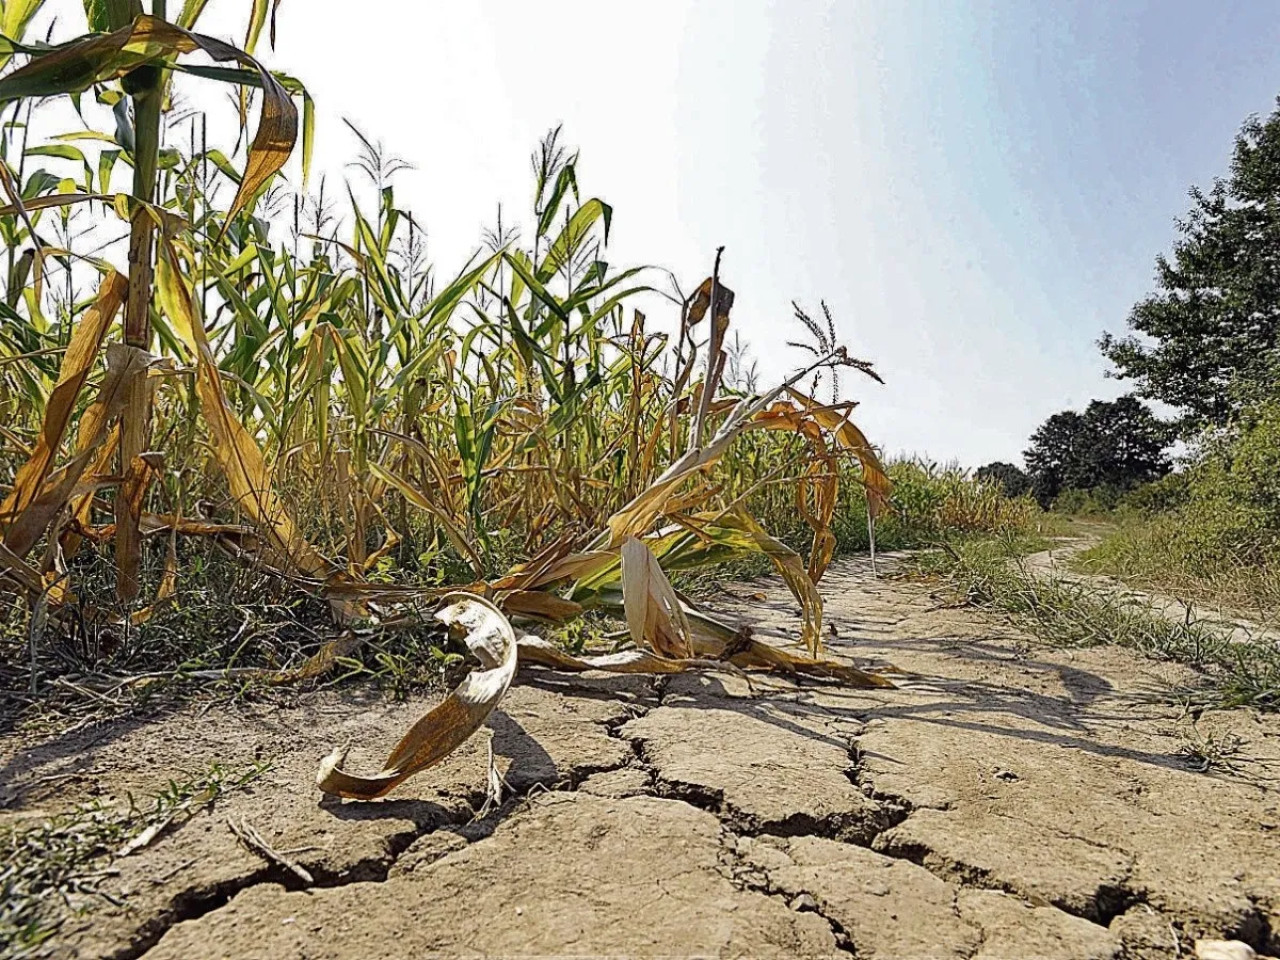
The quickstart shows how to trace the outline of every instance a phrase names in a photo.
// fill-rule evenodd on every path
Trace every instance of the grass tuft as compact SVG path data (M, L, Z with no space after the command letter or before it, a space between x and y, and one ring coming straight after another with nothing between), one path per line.
M35 957L40 946L56 933L66 910L83 913L102 901L123 905L99 885L114 872L113 861L204 809L226 793L246 787L269 769L269 763L259 762L234 775L215 763L203 774L186 781L170 781L166 788L141 804L131 796L126 806L112 807L96 802L36 823L12 826L0 832L4 865L0 869L0 955L15 958Z

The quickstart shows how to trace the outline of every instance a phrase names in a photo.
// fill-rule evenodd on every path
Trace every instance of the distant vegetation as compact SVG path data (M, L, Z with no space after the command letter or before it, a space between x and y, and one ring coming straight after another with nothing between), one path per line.
M1134 382L1136 394L1111 403L1093 401L1082 414L1068 411L1051 416L1030 438L1024 481L1010 464L991 464L977 474L999 478L1006 490L1030 489L1042 506L1063 513L1105 515L1119 529L1082 559L1087 568L1174 591L1220 599L1259 611L1280 610L1280 268L1280 100L1270 117L1249 117L1237 135L1230 170L1207 190L1192 188L1192 208L1180 222L1171 255L1156 258L1156 291L1135 305L1129 317L1130 336L1105 335L1099 344L1120 378ZM1174 409L1174 418L1160 422L1141 401L1158 401ZM1175 438L1186 446L1177 464L1168 451Z
M1244 408L1230 428L1212 432L1201 439L1184 470L1137 489L1121 500L1112 515L1120 525L1117 532L1082 558L1091 570L1110 573L1179 593L1218 599L1269 617L1280 610L1280 403L1271 400Z
M1148 408L1133 397L1124 397L1112 402L1092 401L1082 414L1066 411L1052 416L1031 436L1031 445L1024 454L1032 493L1042 506L1049 507L1066 491L1105 491L1114 496L1161 477L1171 469L1169 459L1165 452L1171 438L1170 428L1157 419Z
M1008 496L999 482L964 470L956 465L941 465L918 457L888 461L885 468L894 486L892 509L879 519L875 527L876 548L882 551L927 547L943 541L1034 530L1042 512L1032 499L1024 496ZM833 526L841 553L865 553L870 547L869 532L857 487L852 485L849 508L840 511ZM805 537L803 524L795 514L788 520L788 505L779 498L770 504L758 503L753 508L769 518L787 542L801 542Z

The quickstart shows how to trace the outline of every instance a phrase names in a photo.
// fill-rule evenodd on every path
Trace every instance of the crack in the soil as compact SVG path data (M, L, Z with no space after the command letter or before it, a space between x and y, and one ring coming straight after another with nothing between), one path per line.
M799 811L779 820L762 821L759 817L738 809L725 799L723 791L712 787L664 778L647 755L642 741L632 740L633 748L637 750L638 766L653 773L649 795L682 802L713 815L722 823L741 835L789 837L815 836L869 847L873 838L895 822L892 811L885 811L886 816L870 815L855 811L839 811L819 818Z
M866 775L863 753L859 743L859 737L855 736L850 738L848 755L851 765L845 771L845 775L855 787L878 805L885 815L885 825L862 845L869 847L876 836L906 820L916 809L916 805L907 797L880 789L871 778Z
M1100 882L1082 906L1062 897L1036 895L982 867L946 857L924 843L898 841L892 846L874 845L874 851L884 856L909 862L928 871L940 879L964 887L1002 892L1034 905L1037 901L1106 928L1114 919L1136 905L1146 902L1146 893L1126 886L1128 875L1115 882Z
M632 755L620 764L571 766L564 774L538 777L507 796L500 806L478 821L473 814L486 800L479 791L466 798L470 809L444 810L386 838L384 851L336 871L310 866L316 881L311 888L335 888L356 882L385 882L400 857L420 838L439 830L464 827L469 841L481 840L538 793L549 791L575 792L589 776L629 768L643 770L649 778L639 794L681 802L715 816L721 825L722 847L730 861L724 874L737 886L784 900L791 909L816 912L829 926L842 954L857 958L858 948L842 925L826 913L830 906L810 890L789 893L775 886L765 867L745 862L737 844L740 837L818 837L869 849L882 856L914 864L955 887L958 894L964 888L1000 891L1031 905L1046 903L982 867L948 859L924 842L895 842L890 849L876 842L884 832L907 821L919 808L909 798L880 788L866 770L858 735L849 737L849 765L843 773L876 807L874 814L843 812L820 818L801 813L767 824L726 802L723 790L665 779L647 752L644 739L624 735L625 724L650 710L636 704L624 704L628 715L600 723L609 737L628 742ZM145 955L172 928L201 918L229 903L238 893L263 883L276 883L291 891L303 887L292 874L273 864L207 888L180 891L166 910L145 922L127 946L110 955L111 960L134 960ZM1146 892L1130 886L1136 860L1131 859L1121 880L1100 884L1083 907L1056 899L1047 902L1055 908L1106 927L1132 907L1147 902ZM1250 896L1254 910L1241 937L1259 949L1276 951L1277 939L1263 904ZM652 688L657 703L664 701L667 678L657 677ZM980 924L973 924L981 940L987 934ZM1094 840L1092 845L1114 850Z
M891 825L880 831L865 845L881 855L909 862L956 886L999 891L1033 904L1037 898L1029 898L1027 893L983 868L945 858L925 843L898 843L891 847L875 843L881 833L906 821L917 808L908 798L879 789L863 770L861 750L855 737L849 746L853 766L847 773L851 781L895 818ZM1096 848L1125 854L1128 859L1123 877L1113 883L1101 882L1083 909L1057 898L1049 898L1048 903L1064 912L1105 927L1133 906L1146 902L1146 891L1131 888L1128 883L1136 865L1136 856L1093 840L1060 831L1062 836L1082 841Z
M225 906L237 895L253 887L265 884L277 884L289 891L340 887L355 883L385 881L397 859L418 838L436 830L467 825L473 821L460 815L435 817L410 829L394 833L385 838L386 850L381 854L362 858L340 870L329 869L320 864L308 864L315 882L305 887L293 873L276 864L266 864L250 873L223 881L206 888L190 888L178 891L168 907L148 919L134 933L129 944L107 955L108 960L135 960L150 951L169 930L183 923L195 921Z
M720 841L722 874L739 890L750 890L781 901L790 909L800 912L813 912L829 925L837 950L854 959L860 955L855 944L842 924L826 912L827 906L824 899L806 890L801 890L799 894L793 894L776 887L766 868L746 863L738 848L738 841L745 835L737 833L722 823ZM802 903L801 898L808 898Z
M1251 892L1245 890L1245 896L1253 908L1251 920L1258 926L1247 931L1253 935L1252 939L1242 936L1252 946L1265 956L1275 956L1280 954L1280 928L1273 927L1271 918L1277 915L1268 909L1268 904L1263 902L1262 898Z
M521 790L509 793L500 806L478 820L475 815L485 802L486 795L476 791L466 798L469 810L446 811L416 823L412 828L390 834L385 841L385 850L382 854L361 859L339 871L308 863L315 882L306 886L291 872L276 864L267 865L246 875L221 882L208 889L191 889L180 891L167 909L148 919L134 934L128 945L108 955L107 960L138 960L151 950L168 931L181 924L196 921L228 904L235 896L255 886L270 883L282 885L287 891L341 887L356 883L381 883L387 881L398 859L419 839L441 830L459 827L471 843L490 835L500 822L538 794L545 792L574 792L591 775L622 769L629 764L571 766L564 776L536 778Z

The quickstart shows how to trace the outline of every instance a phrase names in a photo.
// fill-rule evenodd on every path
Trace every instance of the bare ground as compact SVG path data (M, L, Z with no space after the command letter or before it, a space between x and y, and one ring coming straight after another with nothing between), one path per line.
M903 690L869 692L765 678L752 695L739 676L706 673L661 680L524 672L488 727L443 764L407 782L386 801L366 804L323 801L312 783L317 763L336 744L353 740L352 764L372 769L428 700L397 704L354 690L306 694L286 703L184 708L161 716L98 726L40 743L11 738L0 746L0 792L11 798L0 824L84 801L156 792L168 779L267 758L273 765L261 779L115 865L102 888L119 901L67 919L49 950L56 957L319 958L520 955L1148 958L1187 956L1196 937L1235 938L1280 955L1280 719L1243 710L1204 714L1193 735L1236 745L1228 763L1207 770L1185 754L1191 722L1159 694L1190 674L1111 647L1069 652L1042 646L995 617L949 604L926 585L872 577L864 562L844 561L824 580L832 652L871 666L892 663L913 675ZM723 606L785 636L796 633L796 617L782 585L766 581L736 589ZM312 887L240 844L227 822L248 823L315 876ZM490 749L513 795L481 821Z

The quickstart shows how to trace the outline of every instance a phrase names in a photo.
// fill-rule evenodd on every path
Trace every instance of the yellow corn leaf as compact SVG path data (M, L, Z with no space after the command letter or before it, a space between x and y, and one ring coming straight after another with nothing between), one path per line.
M816 658L822 653L822 633L823 603L821 595L813 581L809 576L801 557L794 551L768 534L753 517L742 510L720 520L725 525L738 525L752 540L758 549L768 557L801 606L802 614L802 642L808 649L812 657Z
M873 518L887 510L892 492L892 483L874 449L861 430L848 419L847 415L819 404L813 399L789 387L786 392L804 407L809 416L813 417L823 428L833 433L840 446L853 453L860 461L863 471L863 479L867 492L867 502Z
M4 544L18 556L25 556L68 501L77 494L83 472L94 459L97 449L107 439L109 422L119 414L126 400L126 385L131 379L142 376L151 358L145 351L117 342L107 345L107 372L94 401L81 417L79 451L74 458L46 478L37 493L12 521L5 533Z
M610 654L580 657L572 655L542 638L527 634L519 637L518 654L520 664L531 663L572 672L595 670L613 673L660 674L679 674L695 668L738 670L727 662L708 659L669 659L641 649L632 649Z
M292 683L321 676L327 673L341 659L353 656L364 644L366 636L347 629L335 640L324 643L319 651L300 666L290 670L263 673L262 677L270 683L278 685Z
M711 305L713 278L707 277L690 298L688 307L687 320L689 326L695 326L702 321ZM716 299L715 312L718 323L727 325L729 313L733 305L735 297L734 292L719 282L716 286Z
M621 570L624 608L630 633L637 646L650 649L661 656L676 659L688 659L691 655L689 626L678 598L657 560L645 544L634 537L629 537L621 546Z
M178 564L176 543L179 524L170 527L170 531L161 581L153 603L145 608L134 612L129 617L129 621L132 626L139 626L149 620L158 612L171 605L176 595L177 585Z
M82 476L80 485L91 484L90 489L72 496L69 505L71 523L63 530L60 539L64 557L73 557L78 551L83 531L92 525L92 510L97 481L109 473L119 441L119 427L113 427L104 442L87 465ZM82 421L77 444L77 453L83 453L88 446L91 439Z
M796 675L811 676L838 681L851 687L893 689L897 686L886 677L864 671L854 666L825 659L800 656L755 638L748 627L732 627L695 610L686 609L692 632L693 649L696 656L723 659L743 669L756 668Z
M584 611L580 604L548 592L535 590L516 590L502 597L498 602L499 606L507 615L528 617L555 622L561 622L579 615Z
M402 540L401 536L388 524L386 524L384 543L366 558L362 565L362 572L366 574L375 568L380 561L398 547Z
M690 566L693 556L702 552L725 555L761 553L768 557L800 605L802 614L802 641L814 657L818 657L822 649L821 635L823 608L821 595L797 553L768 534L754 518L740 507L710 517L680 518L680 525L697 534L698 540L677 547L670 546L662 553L669 567Z
M832 561L837 544L837 537L828 527L815 531L807 569L807 575L813 584L818 584Z
M696 470L713 462L712 456L691 458L686 455L675 465L678 469L670 468L630 502L611 516L607 522L605 533L590 545L594 548L615 548L627 538L645 534L665 510L669 501L684 481ZM719 459L720 451L713 459Z
M8 527L21 511L25 509L44 485L73 415L77 398L99 355L105 335L127 292L128 280L112 269L103 280L94 303L76 326L63 358L58 379L46 402L42 427L30 457L17 471L12 490L0 508L0 522Z
M508 689L517 666L517 640L506 617L489 602L471 594L448 594L441 601L445 604L434 616L443 623L466 631L465 642L483 669L471 672L443 702L413 724L388 757L381 772L372 776L361 776L342 770L348 749L339 747L322 762L317 777L317 785L323 793L346 798L368 800L382 796L410 776L438 762L469 738L484 722Z
M0 34L9 39L19 41L23 38L28 25L43 4L44 0L8 0L0 5ZM13 54L6 52L0 55L0 68L8 63Z

